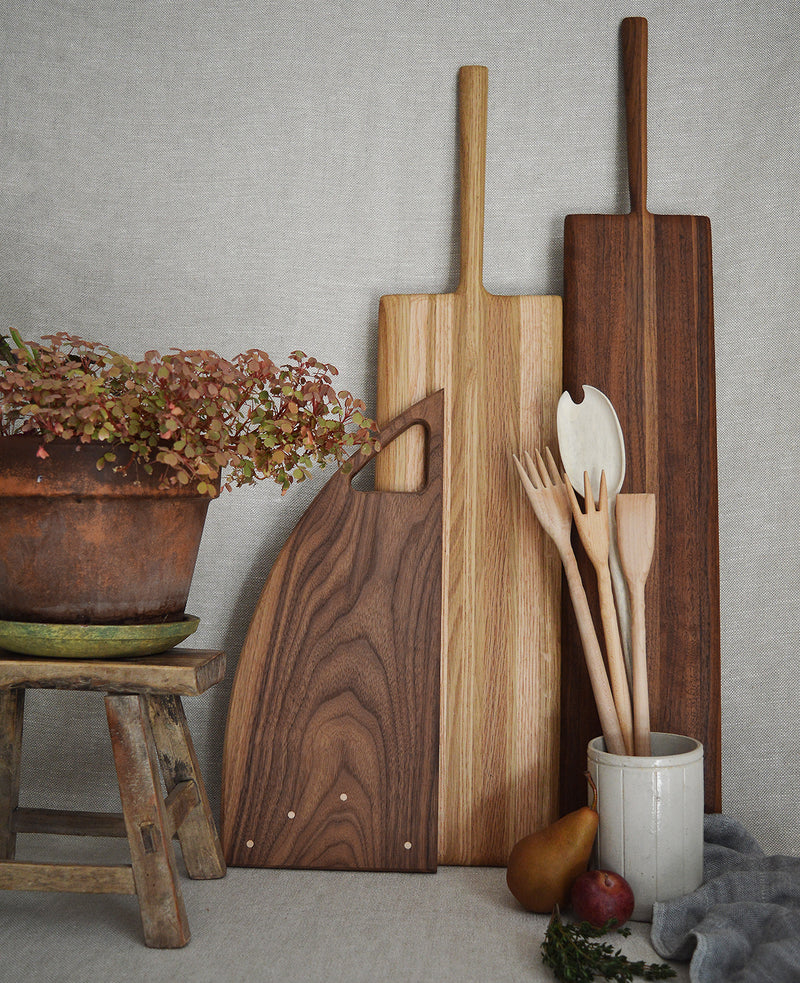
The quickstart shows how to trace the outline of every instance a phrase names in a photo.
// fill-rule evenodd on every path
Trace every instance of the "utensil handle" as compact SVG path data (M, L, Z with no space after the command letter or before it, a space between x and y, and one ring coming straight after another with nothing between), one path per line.
M631 699L622 651L609 569L607 565L597 568L598 589L600 606L608 662L610 683L627 754L634 754L633 721Z
M634 742L635 754L649 756L651 751L649 703L647 669L644 583L632 590L631 600L632 620L633 708Z
M609 502L609 565L617 613L621 645L629 684L632 686L631 626L630 604L627 586L621 566L617 537L617 527L615 515L615 511Z
M459 293L482 288L484 228L486 143L487 139L488 69L483 66L462 66L459 71L458 85L459 99L460 167L460 247L461 251Z
M621 28L626 114L628 175L632 213L646 214L647 178L647 84L648 30L647 19L639 17L628 17L623 20Z
M568 546L559 548L584 651L584 655L606 748L610 753L621 755L628 753L622 733L612 693L579 569L572 549Z

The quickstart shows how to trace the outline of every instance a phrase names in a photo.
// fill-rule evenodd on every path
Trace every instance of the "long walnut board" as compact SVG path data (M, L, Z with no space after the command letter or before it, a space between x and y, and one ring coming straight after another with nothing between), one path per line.
M626 444L627 473L623 490L657 494L656 549L646 588L646 623L652 730L683 734L701 740L705 749L705 804L708 811L720 811L720 636L715 387L711 231L707 217L651 214L646 205L647 150L646 138L647 20L627 17L622 24L629 180L632 211L626 215L569 215L565 221L564 274L564 385L577 400L585 383L601 389L616 407ZM585 803L584 771L587 741L600 732L582 660L579 635L569 602L564 598L562 703L573 710L562 726L562 812ZM582 563L585 582L595 583L590 563Z

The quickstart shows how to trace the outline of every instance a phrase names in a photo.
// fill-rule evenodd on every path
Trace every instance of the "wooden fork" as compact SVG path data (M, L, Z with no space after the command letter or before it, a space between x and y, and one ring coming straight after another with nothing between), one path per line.
M570 541L572 514L564 482L561 478L550 450L546 448L548 466L536 450L538 469L529 454L525 453L526 469L514 454L514 460L523 485L539 522L555 544L563 564L578 625L588 671L607 751L614 754L625 754L626 750L609 681L581 577Z
M612 692L627 754L633 755L634 751L632 705L613 594L609 562L610 538L610 525L605 471L601 471L599 502L595 504L588 472L584 472L585 512L581 511L569 479L565 476L564 481L576 526L582 543L595 569L597 577L600 606Z

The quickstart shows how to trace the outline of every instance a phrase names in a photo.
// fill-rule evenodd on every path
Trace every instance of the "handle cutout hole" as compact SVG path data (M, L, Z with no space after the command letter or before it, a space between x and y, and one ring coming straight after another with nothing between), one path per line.
M379 454L370 461L352 480L352 488L364 492L372 491L421 492L427 484L427 444L428 436L426 428L420 424L415 424L382 448Z

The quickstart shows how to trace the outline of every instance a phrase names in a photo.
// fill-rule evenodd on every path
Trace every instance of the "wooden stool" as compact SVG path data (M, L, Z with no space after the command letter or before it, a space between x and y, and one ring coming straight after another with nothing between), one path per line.
M191 936L178 879L172 837L178 835L188 876L202 879L223 877L226 867L181 702L181 695L199 695L225 677L225 655L220 651L176 649L171 652L139 659L111 661L27 658L0 651L0 889L137 894L147 946L171 949L185 945ZM105 692L105 703L123 811L122 815L18 808L24 694L27 687ZM15 862L15 834L24 832L127 837L132 860L130 865L81 865ZM168 795L163 800L160 777L162 772Z

